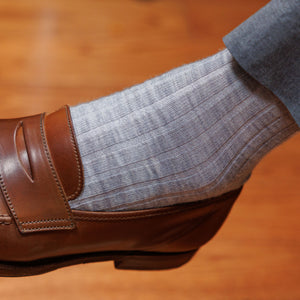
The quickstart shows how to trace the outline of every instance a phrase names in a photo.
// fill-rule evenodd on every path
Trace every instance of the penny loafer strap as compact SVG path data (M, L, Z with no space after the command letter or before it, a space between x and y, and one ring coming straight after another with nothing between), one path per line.
M58 111L49 115L43 114L20 119L0 120L0 185L3 196L20 232L25 233L41 231L64 230L71 230L76 227L68 201L75 198L81 191L83 183L82 168L79 154L70 118L69 107L64 107Z

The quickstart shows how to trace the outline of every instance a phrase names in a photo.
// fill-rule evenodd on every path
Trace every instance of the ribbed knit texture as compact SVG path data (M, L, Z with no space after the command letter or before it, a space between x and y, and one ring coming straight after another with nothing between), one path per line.
M219 195L238 188L245 183L254 167L266 153L297 131L298 127L283 104L269 91L244 72L233 59L226 48L212 57L178 68L144 83L107 97L71 108L71 112L84 168L85 182L83 193L70 203L72 209L99 211L133 210L167 206L174 204L201 200Z

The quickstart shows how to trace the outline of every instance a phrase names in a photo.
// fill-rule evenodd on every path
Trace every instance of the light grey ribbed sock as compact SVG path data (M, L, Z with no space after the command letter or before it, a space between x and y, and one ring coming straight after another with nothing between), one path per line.
M283 104L270 92L244 72L233 59L228 50L226 49L211 57L179 68L126 90L98 100L70 108L85 172L85 183L83 193L76 199L70 202L72 209L99 211L133 210L167 206L179 203L195 201L217 196L240 187L246 181L254 167L265 154L297 131L298 127Z

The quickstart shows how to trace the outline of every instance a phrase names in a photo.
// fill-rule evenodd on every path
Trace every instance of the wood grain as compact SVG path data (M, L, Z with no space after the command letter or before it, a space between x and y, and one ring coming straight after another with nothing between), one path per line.
M0 93L1 103L0 118L7 118L53 110L67 103L72 105L100 97L140 82L170 69L215 53L223 47L222 37L269 1L262 0L243 1L233 0L168 0L144 1L122 0L51 0L23 0L19 1L0 1ZM154 272L116 271L110 262L70 267L47 274L28 278L0 278L0 299L58 299L198 299L213 300L268 299L277 300L300 299L300 266L299 262L300 242L299 200L300 148L300 135L294 137L265 157L254 172L220 232L207 246L203 247L190 263L178 270Z

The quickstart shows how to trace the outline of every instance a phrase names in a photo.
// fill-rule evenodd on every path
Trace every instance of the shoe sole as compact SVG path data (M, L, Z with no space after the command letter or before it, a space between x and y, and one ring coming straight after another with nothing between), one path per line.
M165 270L180 267L189 261L197 251L198 249L194 251L175 253L164 253L150 252L134 251L126 252L128 251L116 252L100 252L84 254L64 256L44 259L27 262L0 262L0 276L7 277L17 277L37 275L55 270L59 268L75 265L95 262L114 261L114 265L116 269L131 270Z

